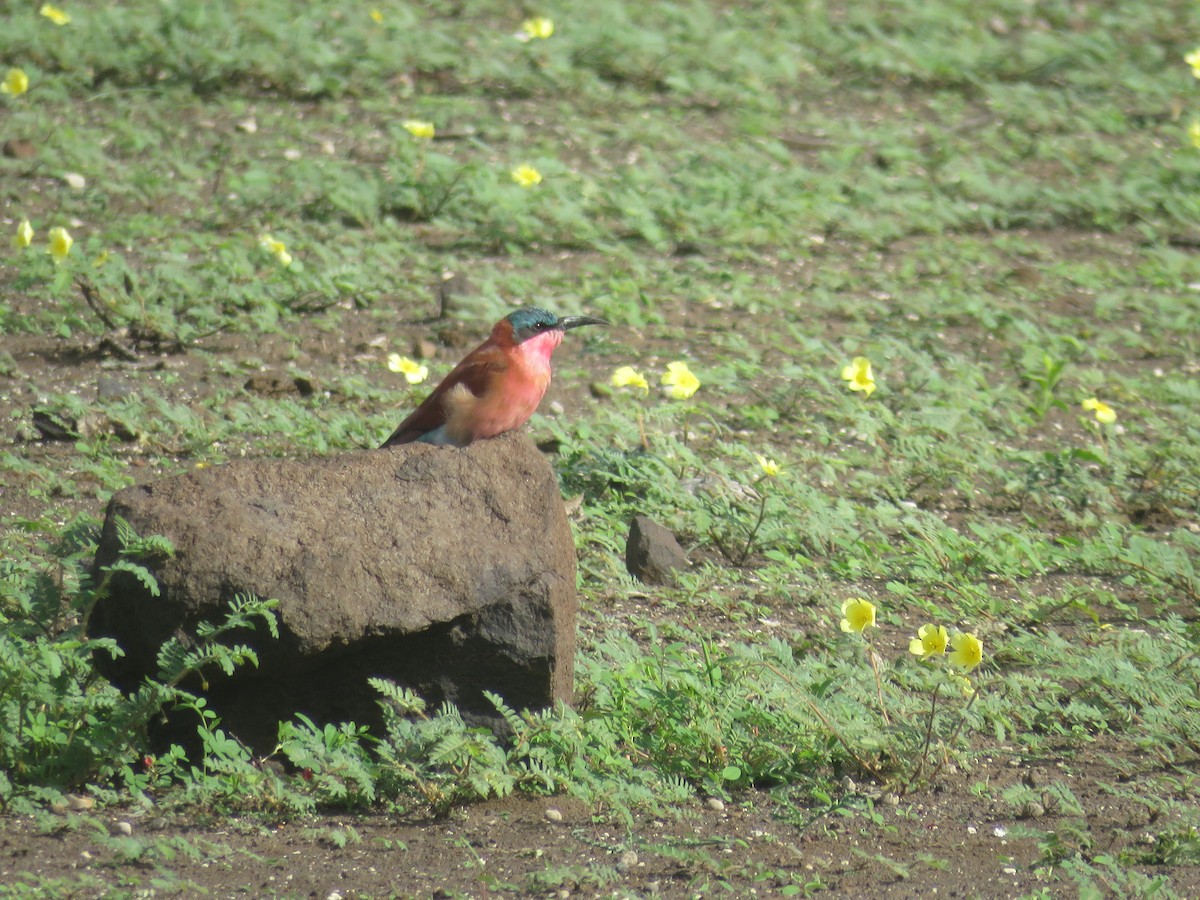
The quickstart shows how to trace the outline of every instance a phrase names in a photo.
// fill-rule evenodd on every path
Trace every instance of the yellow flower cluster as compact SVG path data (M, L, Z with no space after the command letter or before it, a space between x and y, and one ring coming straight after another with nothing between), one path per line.
M968 674L981 663L983 656L983 643L975 634L956 631L950 634L944 626L929 623L920 626L915 637L910 640L908 649L911 654L927 659L946 654L949 647L948 658L951 664ZM842 619L839 626L844 633L863 633L865 629L876 625L877 607L863 597L846 599L841 606Z
M918 629L917 636L910 641L909 652L924 659L935 657L946 653L949 646L950 652L948 658L953 665L968 673L982 663L983 647L981 640L974 633L955 632L949 636L946 627L932 624L925 624Z
M664 387L665 394L672 399L685 400L693 396L702 384L696 375L692 373L686 362L676 361L668 364L667 370L663 375L660 382ZM635 388L645 393L649 391L649 384L646 378L632 367L627 365L616 369L610 379L612 386L620 388Z
M74 241L68 230L60 226L50 229L47 235L48 240L47 251L53 258L56 264L64 262L70 254ZM12 246L16 249L28 249L32 244L35 232L29 220L24 218L19 224L16 231L11 240Z

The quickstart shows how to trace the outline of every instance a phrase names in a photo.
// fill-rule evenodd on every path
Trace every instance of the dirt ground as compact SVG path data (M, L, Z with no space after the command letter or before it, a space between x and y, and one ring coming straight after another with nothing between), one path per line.
M824 891L846 897L1003 897L1076 895L1070 880L1055 876L1034 832L1063 829L1073 817L1054 805L1054 783L1065 782L1083 806L1088 831L1108 854L1145 842L1150 821L1144 810L1107 796L1103 785L1121 778L1105 760L1124 751L1114 743L1072 760L1024 760L999 748L968 771L950 773L933 791L908 797L876 796L871 814L862 803L856 815L819 817L764 794L747 794L725 805L713 799L668 815L642 818L631 824L595 817L585 805L569 797L515 797L472 805L435 819L374 815L325 817L270 825L246 820L194 823L128 810L69 812L51 819L9 818L0 837L0 882L13 897L56 886L64 897L169 896L336 898L397 897L485 897L500 894L563 897L616 897L784 896ZM1045 805L1017 813L1002 801L985 799L1018 782L1043 790ZM1172 867L1171 886L1181 896L1200 896L1200 867ZM858 797L872 796L870 785L853 787ZM1150 878L1161 872L1148 865L1138 870Z

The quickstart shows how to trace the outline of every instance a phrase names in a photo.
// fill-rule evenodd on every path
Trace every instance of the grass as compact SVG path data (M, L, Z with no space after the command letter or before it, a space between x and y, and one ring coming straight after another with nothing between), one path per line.
M2 159L6 236L27 218L36 234L0 271L0 381L6 441L0 452L6 500L0 560L0 805L18 811L85 789L112 804L146 796L194 810L434 805L516 790L572 792L620 816L705 795L734 798L764 791L819 808L848 772L907 795L1002 744L1020 756L1087 754L1109 737L1167 774L1195 764L1200 543L1199 154L1185 133L1200 104L1184 3L1107 7L1015 3L759 4L727 9L700 2L558 4L553 38L518 42L510 8L487 1L368 8L266 1L255 5L179 3L73 9L61 28L29 7L12 15L0 43L0 62L29 74L29 93L3 96L5 138L32 142L36 155ZM584 498L574 523L581 568L580 710L511 717L517 740L506 747L465 729L452 708L394 720L385 736L285 719L278 754L314 776L308 782L263 769L171 680L131 702L96 676L80 628L97 589L86 570L104 501L132 482L243 456L319 456L376 444L418 397L382 360L428 330L446 273L468 276L447 312L474 335L518 301L602 315L617 326L577 337L560 355L556 391L568 413L536 415L530 431L554 439L564 496ZM1159 811L1152 846L1101 854L1084 818L1043 842L1052 877L1151 893L1138 867L1195 865L1197 816L1165 781L1139 798ZM624 572L624 533L633 514L651 514L681 535L698 564L675 589L647 591ZM136 736L157 703L194 703L209 757L142 761ZM967 697L944 663L918 663L906 643L926 621L979 635L986 650ZM880 629L870 642L837 630L842 601L859 595L878 605ZM686 360L703 386L688 400L664 399L657 386L667 362ZM244 389L262 370L307 380L315 390L278 398ZM870 358L878 390L852 394L838 373L855 356ZM600 390L621 364L645 373L652 391ZM64 443L37 441L34 414L50 416L77 437ZM44 252L51 227L67 227L76 242L61 264ZM1097 396L1116 409L1116 424L1100 424L1079 403ZM388 709L416 711L420 699L379 686ZM112 719L131 726L85 736L78 723ZM433 141L409 134L404 119L434 122ZM259 240L268 233L292 254L287 268ZM531 164L544 180L526 189L510 173ZM453 350L430 362L436 379L453 365ZM774 477L759 468L759 453L782 464ZM206 665L240 662L212 647Z

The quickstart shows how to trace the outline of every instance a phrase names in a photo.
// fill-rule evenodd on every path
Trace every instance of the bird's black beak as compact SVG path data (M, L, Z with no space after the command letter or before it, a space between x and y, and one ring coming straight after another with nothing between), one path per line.
M566 316L558 319L558 327L564 331L585 325L609 325L607 321L599 318L588 316Z

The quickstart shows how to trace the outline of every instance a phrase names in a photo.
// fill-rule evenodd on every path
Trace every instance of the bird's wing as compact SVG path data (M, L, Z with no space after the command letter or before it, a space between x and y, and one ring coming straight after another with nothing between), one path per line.
M448 412L446 405L447 394L459 384L476 397L482 396L493 377L507 368L507 362L503 350L498 347L490 347L485 344L474 351L461 361L426 399L404 420L380 447L386 447L416 441L446 423Z

